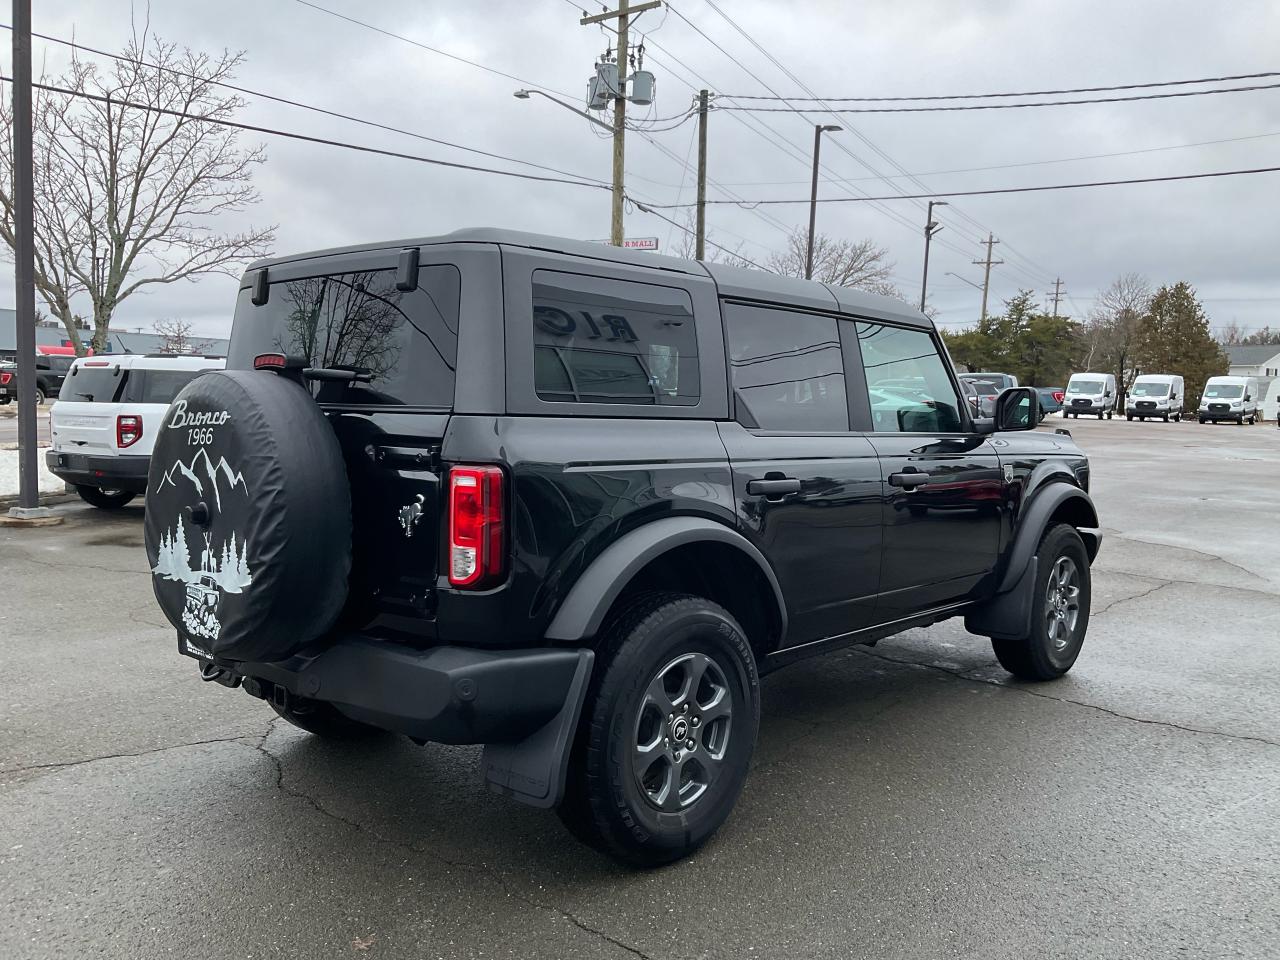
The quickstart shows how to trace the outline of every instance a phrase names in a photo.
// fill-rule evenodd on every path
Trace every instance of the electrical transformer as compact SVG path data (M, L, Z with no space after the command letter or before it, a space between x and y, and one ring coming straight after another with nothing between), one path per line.
M639 70L632 73L630 77L631 93L629 99L633 104L645 106L652 103L654 99L655 78L652 72L645 70Z

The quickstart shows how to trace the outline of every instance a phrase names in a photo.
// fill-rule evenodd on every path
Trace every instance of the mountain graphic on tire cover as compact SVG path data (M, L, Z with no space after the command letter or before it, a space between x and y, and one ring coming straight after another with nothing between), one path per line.
M178 631L183 651L230 660L281 661L329 632L346 602L351 559L351 504L345 464L335 433L307 389L271 372L224 370L201 374L178 394L157 430L146 494L145 541L153 588L161 610Z
M179 459L163 473L156 486L157 494L167 486L174 486L183 501L205 503L211 515L207 530L187 524L183 516L179 514L174 525L162 535L152 573L158 577L183 584L185 592L182 625L192 637L206 641L217 640L221 630L218 612L225 594L239 594L253 582L247 559L247 543L237 540L234 524L217 522L225 507L233 517L243 514L243 499L250 495L243 476L221 456L215 464L204 447L200 447L187 463Z

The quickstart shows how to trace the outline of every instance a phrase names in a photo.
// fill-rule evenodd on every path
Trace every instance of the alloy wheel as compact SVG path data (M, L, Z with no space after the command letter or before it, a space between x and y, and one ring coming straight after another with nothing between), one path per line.
M734 702L724 671L712 657L698 651L680 655L658 670L646 688L636 720L633 753L633 773L640 790L651 805L665 812L684 811L706 794L720 774L730 737Z
M1054 564L1047 583L1045 597L1045 616L1047 636L1056 653L1065 650L1074 638L1080 612L1080 576L1078 567L1072 557L1060 556Z

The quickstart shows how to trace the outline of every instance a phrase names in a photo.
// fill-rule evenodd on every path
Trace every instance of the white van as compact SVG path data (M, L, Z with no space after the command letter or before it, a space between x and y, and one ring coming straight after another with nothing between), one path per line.
M1078 373L1071 376L1065 391L1062 411L1064 417L1078 417L1082 414L1095 415L1101 420L1105 414L1107 419L1111 419L1116 408L1116 382L1114 374L1096 373Z
M1227 420L1242 424L1247 420L1251 425L1258 419L1258 381L1255 377L1217 376L1209 378L1202 394L1198 414L1199 422Z
M172 400L183 387L201 373L225 367L225 357L126 354L79 358L73 363L50 415L52 445L45 455L50 471L73 486L84 501L103 509L118 509L145 491L150 458L157 431Z
M1183 411L1185 398L1184 378L1176 375L1144 374L1136 378L1128 394L1126 404L1126 414L1128 421L1159 417L1165 422L1180 420Z

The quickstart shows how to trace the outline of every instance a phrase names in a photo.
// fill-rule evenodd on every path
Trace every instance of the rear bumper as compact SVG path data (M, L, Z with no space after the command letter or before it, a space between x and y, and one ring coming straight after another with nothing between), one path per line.
M524 740L553 721L570 705L575 718L592 658L590 650L548 648L494 651L446 646L420 650L370 637L349 634L315 655L301 654L276 663L216 662L179 640L179 652L224 671L221 676L209 676L231 686L241 682L249 693L279 702L291 696L327 702L350 718L421 740L455 744L513 743Z
M50 450L46 452L46 463L51 473L71 484L144 493L146 489L150 457L146 456L98 456Z

